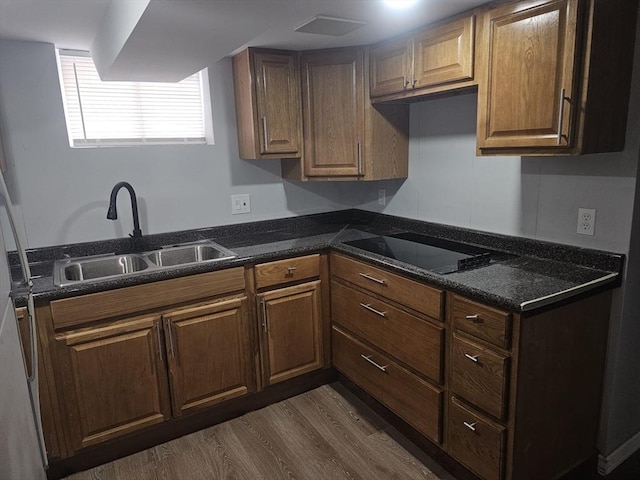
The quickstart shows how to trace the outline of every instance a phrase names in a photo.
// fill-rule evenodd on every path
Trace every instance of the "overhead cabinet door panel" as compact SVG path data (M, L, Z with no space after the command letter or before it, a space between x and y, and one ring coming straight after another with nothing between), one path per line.
M299 150L299 93L297 67L293 56L256 53L255 57L258 94L257 97L259 122L261 122L260 135L260 145L261 153L268 154L296 154Z
M374 97L399 92L406 89L410 80L411 72L412 51L413 47L412 37L408 37L389 42L382 43L372 48L370 55L370 80L371 84L370 91L370 96Z
M363 125L363 79L364 57L361 49L346 49L341 51L311 53L303 57L303 105L305 121L305 171L308 176L358 176L361 172Z
M475 16L470 16L438 27L430 28L414 36L414 71L411 82L416 89L447 83L473 79L474 28Z
M577 2L573 0L561 0L542 2L528 2L534 7L523 9L523 3L491 11L485 24L485 44L488 49L488 62L487 83L480 88L479 102L479 147L565 147L571 143L569 133L573 115L572 108L576 101L573 93L576 38Z

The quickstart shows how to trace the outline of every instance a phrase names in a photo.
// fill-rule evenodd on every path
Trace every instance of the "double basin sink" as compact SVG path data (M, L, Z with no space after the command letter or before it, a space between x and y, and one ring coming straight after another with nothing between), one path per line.
M231 259L237 257L235 253L213 242L204 242L193 244L179 245L142 253L104 255L57 260L54 267L54 284L61 287L76 284L114 279L125 275L129 276L137 274L147 273L161 269L186 265L215 262Z

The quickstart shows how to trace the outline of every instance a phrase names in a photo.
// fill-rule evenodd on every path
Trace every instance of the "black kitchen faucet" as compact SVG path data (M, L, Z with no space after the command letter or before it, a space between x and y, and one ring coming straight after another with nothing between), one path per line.
M113 188L110 195L110 202L107 215L107 219L114 220L118 219L117 215L116 200L119 190L124 187L128 190L131 198L131 203L132 207L134 228L133 234L129 234L133 241L133 247L134 251L140 251L144 250L142 232L139 225L139 221L136 195L132 186L126 182L118 182Z

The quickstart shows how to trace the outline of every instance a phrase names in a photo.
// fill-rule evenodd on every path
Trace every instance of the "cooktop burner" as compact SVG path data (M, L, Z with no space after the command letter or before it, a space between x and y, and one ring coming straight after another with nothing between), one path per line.
M439 274L445 274L487 265L498 260L502 260L513 257L510 255L493 251L485 248L472 246L418 234L408 232L389 236L381 236L345 242L345 244L426 269Z

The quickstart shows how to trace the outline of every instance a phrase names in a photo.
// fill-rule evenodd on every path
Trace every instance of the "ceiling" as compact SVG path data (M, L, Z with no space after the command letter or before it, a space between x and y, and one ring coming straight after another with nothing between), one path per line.
M403 10L391 10L383 0L0 0L0 38L54 43L57 47L91 51L102 77L106 79L176 81L248 46L303 50L374 43L420 26L445 18L487 2L487 0L417 0L414 7ZM367 23L354 31L339 37L295 32L296 27L318 14L345 18Z

